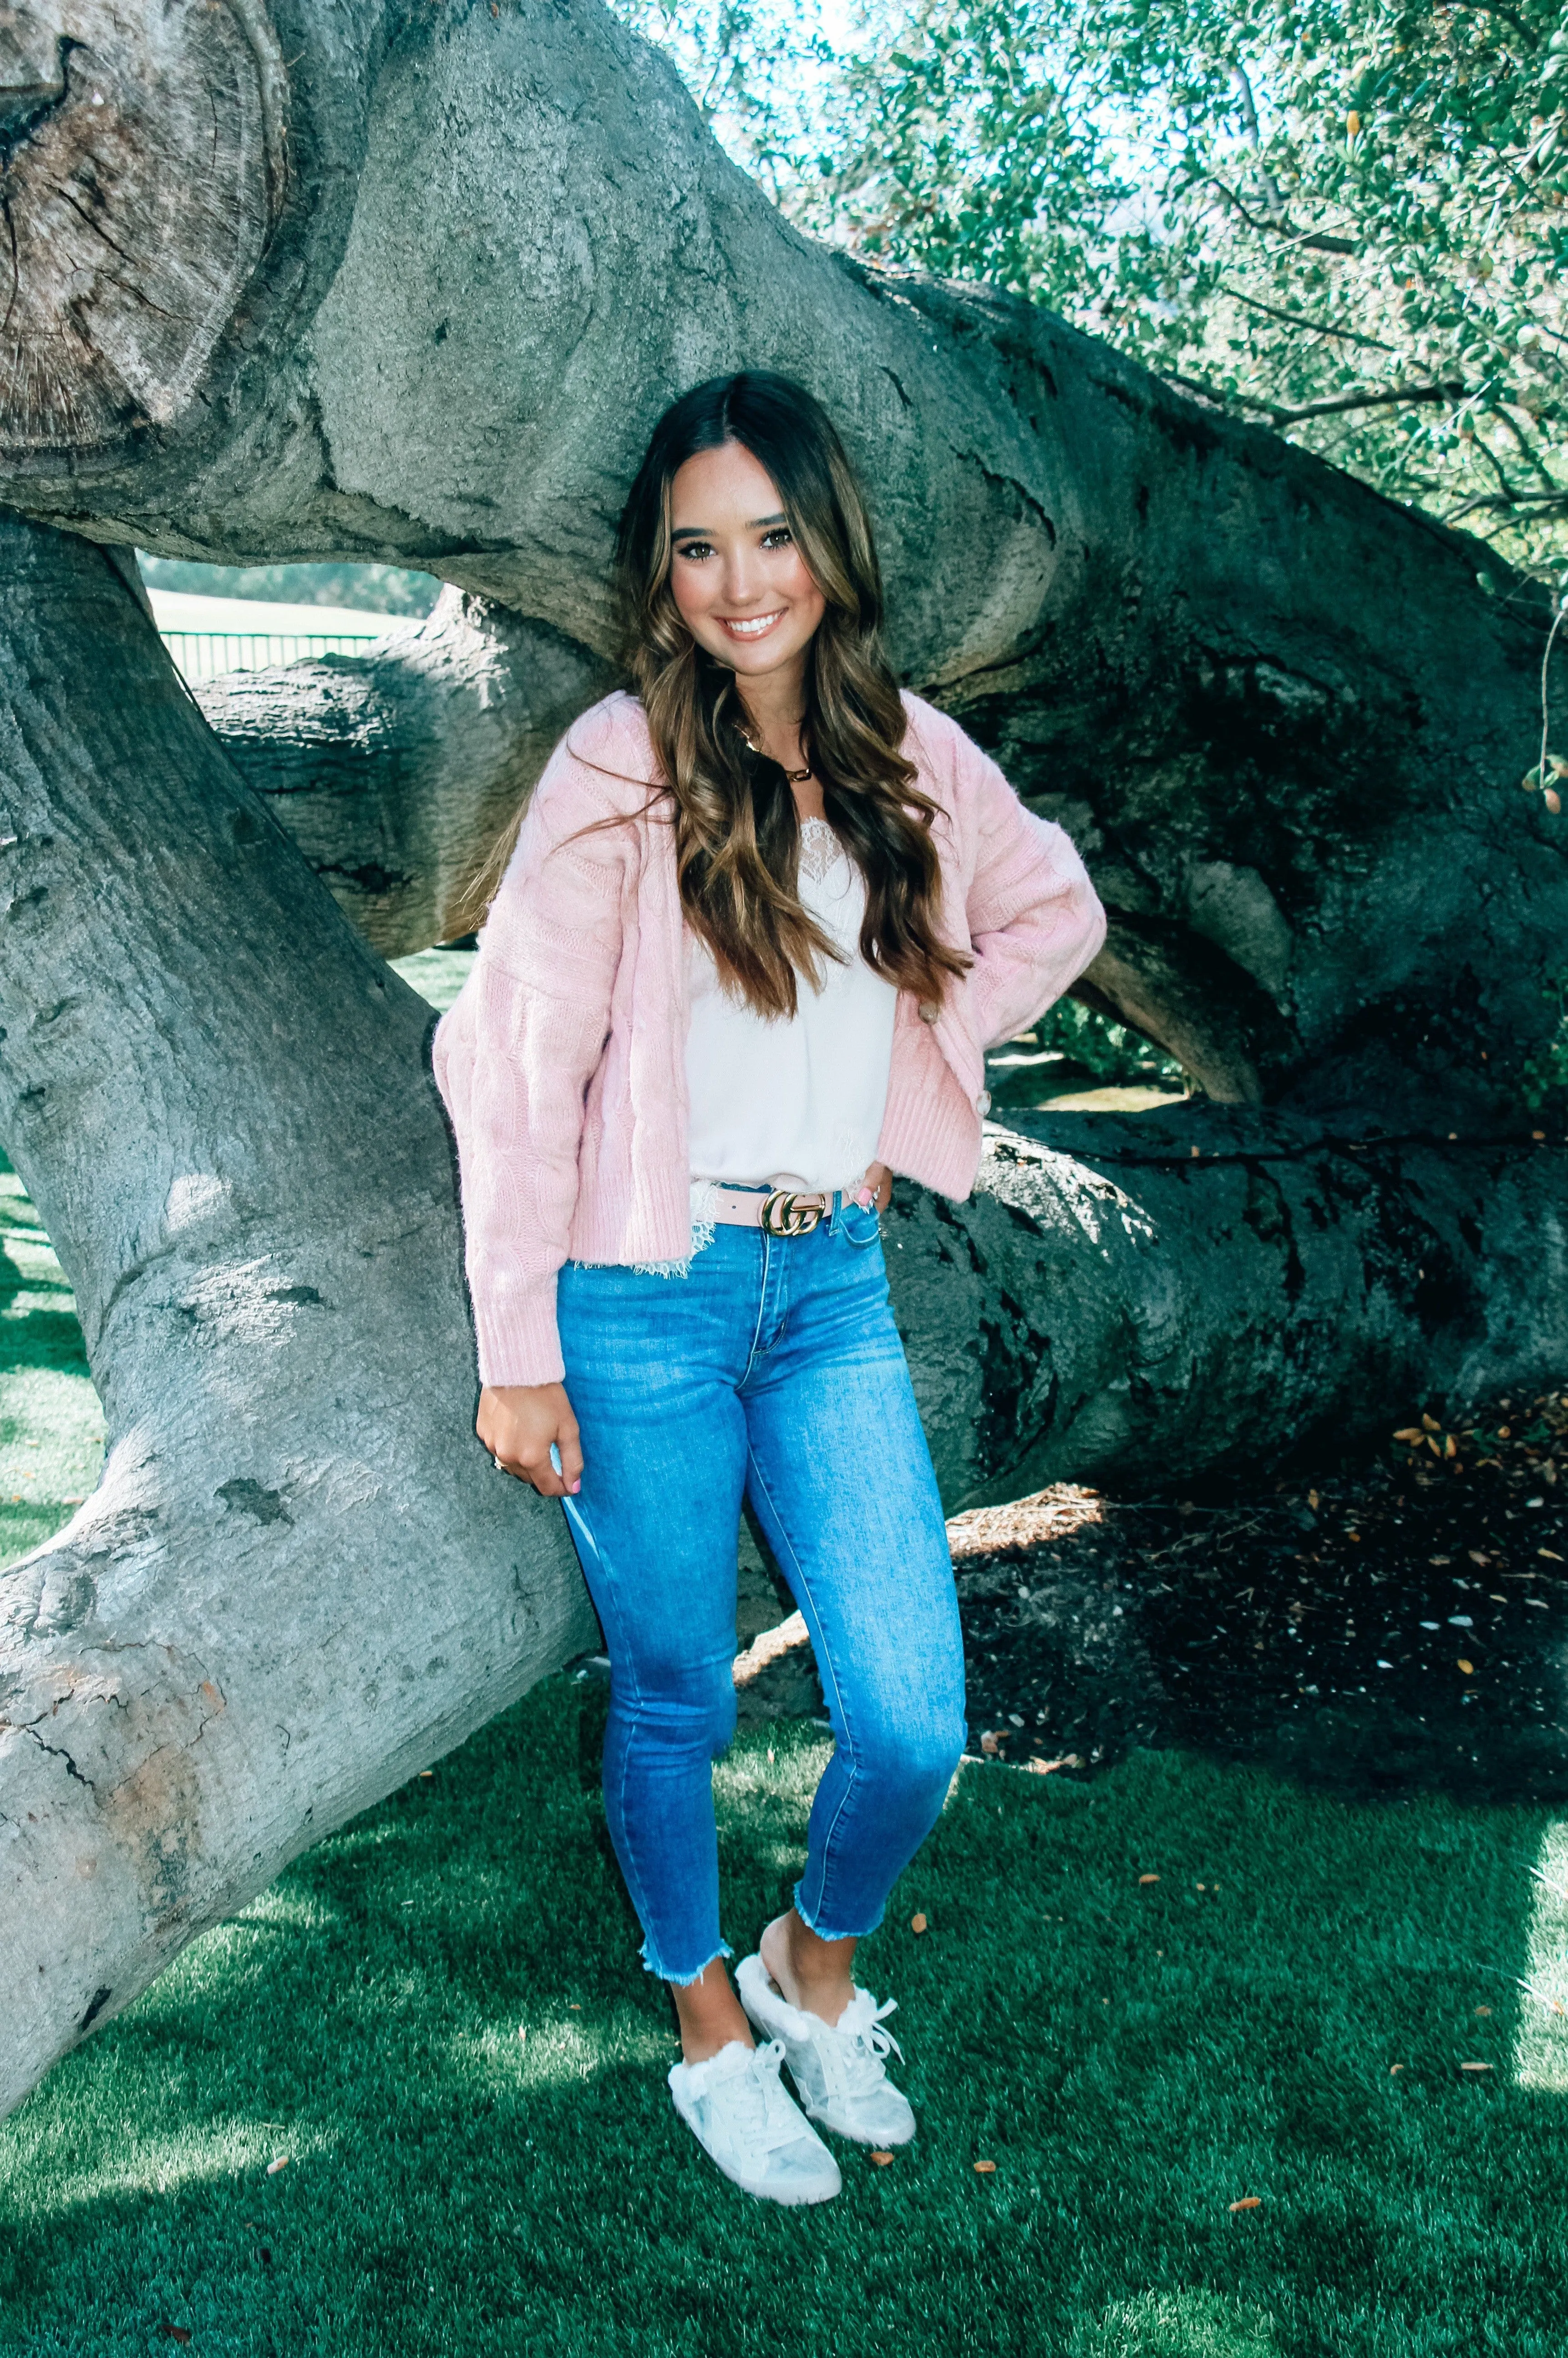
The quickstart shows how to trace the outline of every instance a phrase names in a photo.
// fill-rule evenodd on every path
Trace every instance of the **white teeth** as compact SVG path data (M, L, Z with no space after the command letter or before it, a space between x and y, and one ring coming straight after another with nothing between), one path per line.
M780 618L780 611L762 617L741 620L726 620L724 627L732 633L749 636L758 635L768 628Z

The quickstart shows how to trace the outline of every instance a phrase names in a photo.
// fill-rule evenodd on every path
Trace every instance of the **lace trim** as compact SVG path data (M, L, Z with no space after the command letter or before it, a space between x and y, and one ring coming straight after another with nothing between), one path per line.
M819 882L846 855L835 830L825 819L810 817L799 823L798 865L800 872Z
M710 1217L714 1194L713 1183L692 1181L691 1185L691 1244L689 1255L678 1260L632 1264L633 1273L666 1278L688 1276L692 1260L713 1242L717 1226Z

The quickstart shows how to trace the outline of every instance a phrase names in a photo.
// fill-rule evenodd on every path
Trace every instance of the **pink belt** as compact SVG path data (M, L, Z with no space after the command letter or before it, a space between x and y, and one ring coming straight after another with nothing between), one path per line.
M871 1200L871 1191L864 1187L830 1193L797 1193L776 1187L770 1191L742 1189L715 1184L704 1215L719 1224L760 1228L774 1237L792 1237L809 1233L847 1202L868 1206Z

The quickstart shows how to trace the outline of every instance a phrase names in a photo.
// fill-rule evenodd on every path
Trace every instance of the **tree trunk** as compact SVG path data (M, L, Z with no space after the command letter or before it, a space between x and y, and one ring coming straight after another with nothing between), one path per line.
M416 16L371 0L37 0L0 24L0 174L15 281L0 331L0 488L43 524L0 518L1 1128L75 1284L111 1434L104 1486L60 1540L5 1577L0 1674L0 2102L15 2101L55 2057L306 1844L460 1736L592 1634L558 1516L495 1476L478 1450L450 1154L419 1052L428 1013L384 970L224 758L100 541L227 560L360 555L427 565L471 599L368 657L213 692L226 740L376 940L407 948L453 929L456 895L569 704L596 691L614 654L603 567L629 472L663 401L702 374L752 362L802 375L840 416L875 498L906 677L955 707L1086 850L1113 921L1089 987L1239 1106L1000 1142L970 1206L900 1193L889 1235L898 1306L949 1505L1012 1492L1055 1471L1132 1478L1284 1450L1321 1422L1353 1430L1404 1388L1518 1380L1562 1363L1564 1158L1517 1110L1568 922L1561 826L1516 784L1536 752L1541 612L1471 544L1398 511L1271 438L1207 415L1107 350L1015 302L863 270L795 236L716 151L668 70L589 0L461 0Z
M80 2032L124 2003L184 1943L327 1827L379 1796L594 1637L560 1514L495 1473L471 1436L475 1383L449 1141L420 1055L430 1011L364 945L222 756L136 603L100 549L10 517L0 527L0 766L6 808L0 937L0 1129L70 1275L109 1429L103 1486L58 1541L0 1577L0 2105L15 2101Z

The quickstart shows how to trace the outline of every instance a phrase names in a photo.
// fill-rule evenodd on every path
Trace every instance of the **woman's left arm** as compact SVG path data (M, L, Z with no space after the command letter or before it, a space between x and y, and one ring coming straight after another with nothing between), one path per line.
M996 763L966 739L959 754L968 773L976 854L966 909L974 963L968 983L971 1013L981 1045L988 1048L1022 1030L1065 992L1096 957L1107 936L1106 914L1073 842L1061 827L1030 814Z

